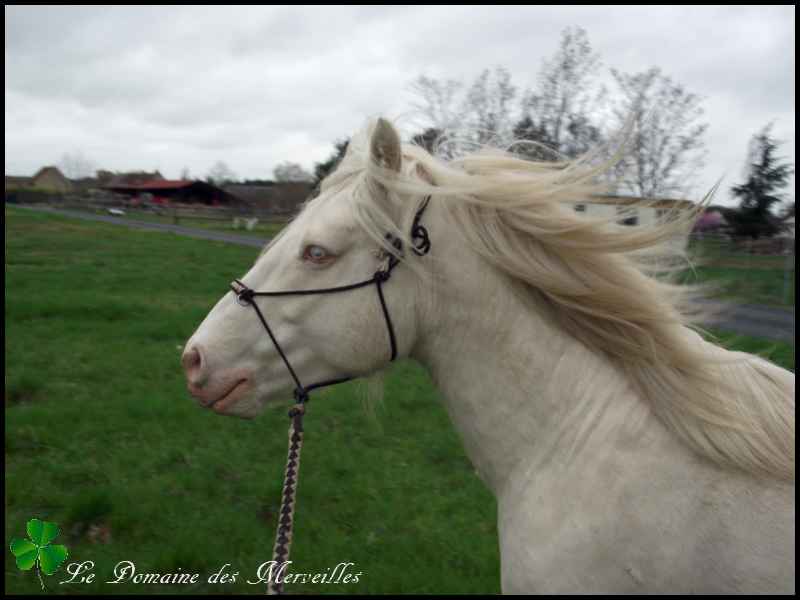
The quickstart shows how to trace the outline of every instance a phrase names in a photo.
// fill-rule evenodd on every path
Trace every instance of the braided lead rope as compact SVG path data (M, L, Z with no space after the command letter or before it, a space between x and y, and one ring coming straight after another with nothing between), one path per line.
M293 524L301 453L303 438L303 428L302 421L305 410L303 403L299 403L292 408L289 415L292 419L289 429L289 442L281 505L274 549L272 558L274 566L275 580L268 581L267 595L279 595L284 593L284 583L277 581L278 575L281 571L280 567L288 561L293 534L292 530Z

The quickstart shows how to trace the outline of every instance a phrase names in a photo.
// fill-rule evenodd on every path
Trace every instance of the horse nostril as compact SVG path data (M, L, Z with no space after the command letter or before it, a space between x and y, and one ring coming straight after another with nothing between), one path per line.
M188 382L197 385L201 383L202 375L204 368L204 362L201 350L198 346L193 346L184 352L181 360Z

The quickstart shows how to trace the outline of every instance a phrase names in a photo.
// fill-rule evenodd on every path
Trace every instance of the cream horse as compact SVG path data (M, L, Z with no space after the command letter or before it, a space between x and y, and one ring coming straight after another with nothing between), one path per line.
M414 213L428 195L433 196L422 220L433 244L428 256L408 253L383 288L401 357L414 357L429 370L476 471L497 497L502 586L504 593L790 592L794 590L794 375L762 359L717 348L690 329L679 297L683 289L653 275L653 252L686 226L688 216L649 226L621 227L575 214L571 203L587 201L597 171L589 159L566 163L535 164L499 151L483 151L444 163L416 146L402 145L392 125L380 118L355 137L340 167L323 182L321 192L265 250L242 281L253 290L268 291L333 287L369 278L394 250L385 239L387 231L407 239ZM370 287L334 295L256 298L292 365L304 383L346 376L367 376L387 366L390 356L385 321L376 295ZM226 293L188 341L183 359L190 391L200 404L222 414L253 418L267 402L286 402L293 382L252 308L238 305L233 293Z

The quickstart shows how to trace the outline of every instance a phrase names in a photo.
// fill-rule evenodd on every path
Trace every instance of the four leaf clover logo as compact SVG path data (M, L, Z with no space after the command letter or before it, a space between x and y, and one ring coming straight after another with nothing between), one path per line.
M39 569L48 575L52 575L66 559L68 555L67 548L63 545L50 545L60 531L56 524L35 519L28 520L27 528L28 539L13 538L10 547L12 553L16 558L16 565L22 570L29 570L36 564L37 573L44 590L44 584Z

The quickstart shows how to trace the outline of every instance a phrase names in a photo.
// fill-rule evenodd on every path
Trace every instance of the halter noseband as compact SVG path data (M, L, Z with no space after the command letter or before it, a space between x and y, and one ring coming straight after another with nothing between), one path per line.
M375 285L387 327L391 352L390 361L394 361L397 356L397 343L391 318L384 297L382 286L390 277L393 270L400 262L399 256L403 256L403 241L388 232L385 237L397 251L397 255L389 254L388 262L385 268L378 269L371 278L353 284L319 289L260 292L254 291L237 279L230 285L237 298L237 302L243 306L252 306L295 383L294 397L298 405L302 406L309 398L308 393L316 389L345 382L354 379L349 376L323 381L306 386L302 384L254 298L262 296L267 297L310 295L338 293L357 289L371 285ZM427 254L431 245L427 230L419 222L430 200L429 195L416 212L411 229L412 250L419 256ZM296 407L290 411L290 416L295 416Z

